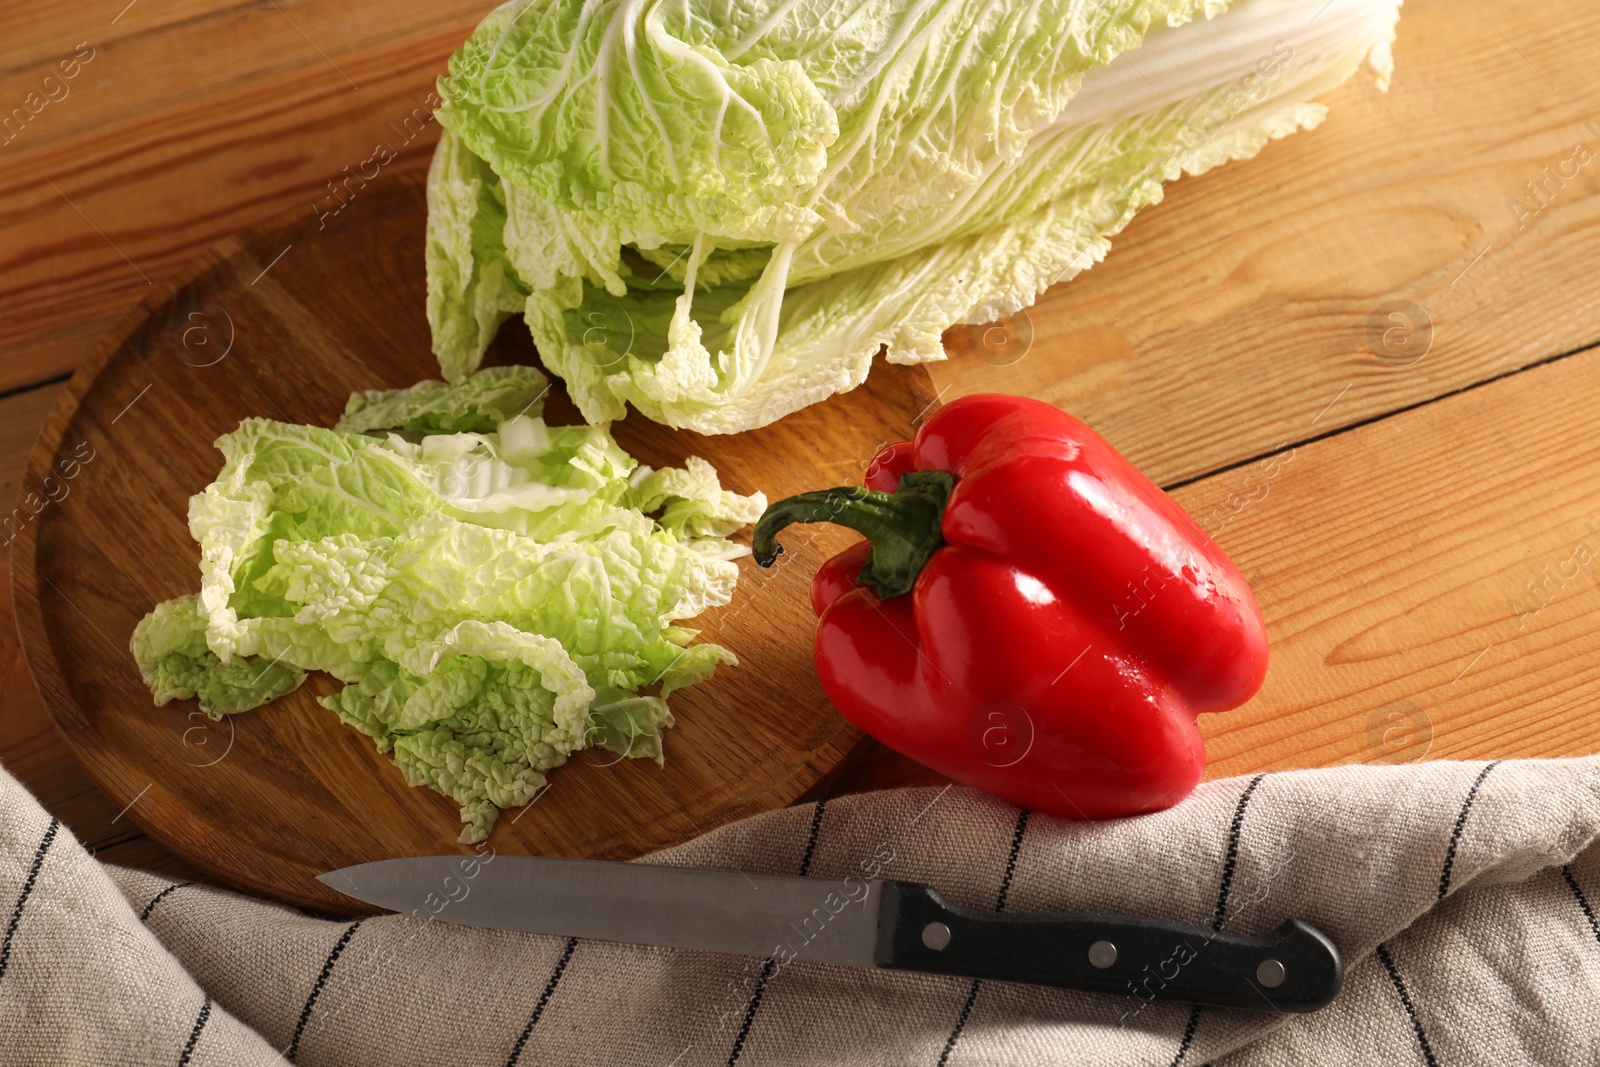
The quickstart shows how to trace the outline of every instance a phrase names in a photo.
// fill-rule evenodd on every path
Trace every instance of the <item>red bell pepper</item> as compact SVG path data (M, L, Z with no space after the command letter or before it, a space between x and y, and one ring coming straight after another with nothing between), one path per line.
M1264 679L1267 651L1262 618L1245 578L1184 510L1087 426L1046 403L999 394L957 399L931 416L913 439L880 450L867 472L865 485L805 493L771 505L756 527L753 552L765 567L782 551L774 536L792 522L833 522L867 536L820 567L811 587L812 606L820 617L813 653L823 689L844 716L885 744L964 784L1030 809L1079 819L1123 816L1172 806L1198 783L1205 763L1196 715L1233 709L1254 695Z

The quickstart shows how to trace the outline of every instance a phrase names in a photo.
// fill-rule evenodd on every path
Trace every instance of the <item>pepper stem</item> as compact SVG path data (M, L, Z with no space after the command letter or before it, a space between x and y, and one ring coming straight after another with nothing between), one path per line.
M956 479L948 471L910 471L902 476L895 493L888 493L855 487L842 487L799 494L771 504L759 519L753 534L753 553L759 565L770 567L784 548L775 539L779 531L794 523L830 522L855 530L870 539L871 547L858 581L884 599L909 592L926 563L943 543L941 524L943 511Z

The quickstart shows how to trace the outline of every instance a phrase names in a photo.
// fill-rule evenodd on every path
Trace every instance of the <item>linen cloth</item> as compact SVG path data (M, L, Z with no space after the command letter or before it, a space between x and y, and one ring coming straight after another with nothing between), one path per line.
M399 916L333 922L249 897L98 863L7 774L0 777L0 1064L361 1065L833 1065L1122 1064L1160 1067L1307 1064L1600 1064L1600 845L1600 758L1333 768L1208 782L1171 811L1090 825L1028 814L966 789L902 790L833 799L750 818L649 858L647 862L928 882L959 904L1015 912L1088 909L1155 916L1233 932L1264 933L1297 916L1326 931L1347 959L1346 988L1332 1006L1312 1015L1242 1012L971 980L770 961L485 930Z

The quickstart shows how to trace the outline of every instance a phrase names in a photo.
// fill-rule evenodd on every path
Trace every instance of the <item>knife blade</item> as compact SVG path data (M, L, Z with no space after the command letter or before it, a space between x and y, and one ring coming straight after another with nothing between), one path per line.
M1330 1003L1343 983L1343 961L1332 941L1311 925L1293 918L1265 937L1229 934L1189 924L1133 916L1081 913L993 913L953 905L927 885L879 879L797 877L635 863L494 855L392 858L344 868L318 876L329 887L375 907L453 923L568 937L868 968L885 968L1263 1011L1310 1012Z

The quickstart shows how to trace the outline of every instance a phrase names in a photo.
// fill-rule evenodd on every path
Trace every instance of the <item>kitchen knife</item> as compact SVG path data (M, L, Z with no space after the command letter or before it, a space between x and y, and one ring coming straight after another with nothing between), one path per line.
M1262 1011L1309 1012L1328 1004L1342 987L1343 964L1335 944L1314 927L1293 918L1264 938L1230 934L1182 923L1115 915L1058 913L993 913L950 904L928 885L850 877L838 880L615 862L494 855L388 858L319 875L330 888L379 908L460 924L644 945L967 977Z

